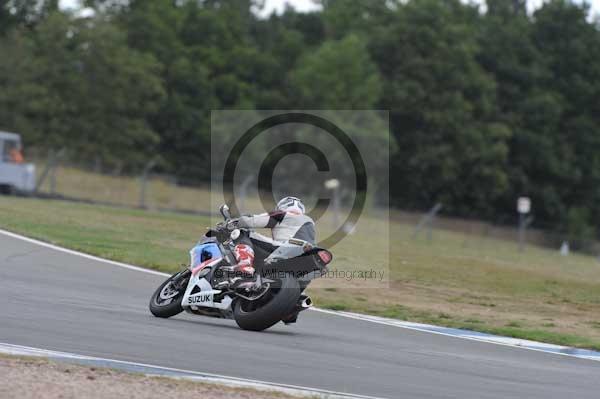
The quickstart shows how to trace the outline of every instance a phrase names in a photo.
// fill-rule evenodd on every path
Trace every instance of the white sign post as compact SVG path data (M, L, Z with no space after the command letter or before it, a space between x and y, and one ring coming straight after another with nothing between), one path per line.
M340 206L339 195L340 180L333 178L324 182L325 188L332 191L333 197L332 201L333 203L333 225L335 229L338 226L339 222L339 210Z
M528 219L526 219L526 215L531 212L531 201L529 197L519 197L517 200L517 211L519 214L519 224L518 228L519 246L519 251L522 252L524 248L525 238L525 231L528 223Z
M517 201L517 211L521 214L527 214L530 212L531 206L531 202L530 198L526 197L519 197Z

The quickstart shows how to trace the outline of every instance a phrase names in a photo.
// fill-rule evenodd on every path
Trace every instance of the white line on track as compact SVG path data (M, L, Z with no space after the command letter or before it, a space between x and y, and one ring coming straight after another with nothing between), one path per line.
M511 347L591 360L600 361L600 352L526 340L481 333L473 331L449 328L419 323L415 323L375 316L365 315L348 312L343 312L317 308L311 308L313 311L379 324L451 337L470 340ZM129 264L110 260L69 249L0 229L1 234L61 252L128 269L163 276L169 276L169 274L152 270Z
M323 313L379 324L444 336L481 342L509 347L572 357L596 361L600 361L600 352L528 340L482 333L474 331L443 327L428 324L416 323L393 319L347 312L334 311L326 309L314 308L310 308L312 310Z
M169 274L133 265L106 259L92 255L62 247L42 241L23 236L12 232L0 229L0 234L31 243L37 245L61 252L97 261L132 270L163 276L169 276Z
M11 344L0 343L0 353L22 356L31 356L48 358L57 361L99 367L105 367L143 374L150 376L158 376L170 378L189 380L222 385L239 388L249 388L261 391L274 391L298 397L304 397L330 399L382 399L376 397L350 394L339 392L285 384L281 384L201 372L159 366L133 362L82 355Z

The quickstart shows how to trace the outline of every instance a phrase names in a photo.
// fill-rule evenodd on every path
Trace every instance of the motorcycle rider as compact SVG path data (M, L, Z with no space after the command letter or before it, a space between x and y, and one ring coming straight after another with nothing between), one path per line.
M280 245L293 238L306 241L315 246L316 239L315 222L305 214L305 206L299 198L289 196L281 199L277 204L275 211L254 215L247 215L230 221L230 227L240 227L253 229L260 228L271 228L272 239L252 230L249 236L241 236L234 241L235 245L233 251L237 264L233 268L235 277L229 281L239 289L245 284L250 285L254 283L254 276L255 270L254 266L255 254L254 247L259 246L268 253L273 252ZM295 323L302 308L299 304L289 315L282 319L285 325ZM299 301L301 303L309 299L306 295L302 294Z
M255 272L254 265L255 252L253 246L258 245L270 252L289 239L294 238L306 241L314 245L316 237L315 224L311 217L305 214L305 207L302 201L296 197L288 196L281 199L277 204L275 211L254 215L246 215L230 221L234 227L251 228L271 228L272 239L256 232L251 232L250 237L240 236L235 242L233 252L237 262L234 271L238 277L241 273L246 279L252 279Z

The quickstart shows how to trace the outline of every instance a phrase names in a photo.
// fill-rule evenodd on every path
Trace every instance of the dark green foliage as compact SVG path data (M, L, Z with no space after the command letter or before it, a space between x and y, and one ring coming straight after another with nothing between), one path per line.
M350 35L339 41L326 41L315 51L304 56L297 64L296 68L291 72L290 77L296 96L298 107L308 109L317 104L324 108L331 109L373 109L381 94L381 80L377 68L371 60L366 47L366 43L357 36Z
M21 132L28 144L49 148L67 147L74 157L82 159L99 159L108 163L127 162L130 167L144 162L146 157L151 156L160 139L149 123L149 118L156 112L164 94L163 86L157 75L161 67L151 54L138 52L127 47L125 35L114 25L102 19L95 20L93 26L82 20L74 20L61 13L53 13L36 25L31 32L13 31L0 44L3 56L0 60L0 124L3 129Z
M191 183L209 179L210 109L390 109L392 132L391 203L402 208L424 209L443 201L445 212L457 215L483 217L497 221L514 217L515 197L528 194L533 200L536 223L556 227L578 240L595 236L600 219L600 29L589 19L587 7L567 0L551 0L529 16L523 0L487 0L487 12L462 0L409 0L322 0L323 11L303 15L292 10L260 19L250 10L261 1L243 0L129 0L88 0L84 3L96 11L90 18L77 18L58 9L56 0L11 0L0 3L0 128L22 132L28 145L44 149L66 147L80 158L96 158L105 163L125 163L125 170L136 171L159 153L159 168Z

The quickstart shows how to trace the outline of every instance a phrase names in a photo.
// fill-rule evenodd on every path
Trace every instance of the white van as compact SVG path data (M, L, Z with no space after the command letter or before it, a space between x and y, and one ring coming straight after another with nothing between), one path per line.
M17 192L30 193L35 190L35 166L32 164L24 163L22 155L22 145L20 135L8 132L0 131L0 193L8 194Z

